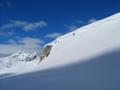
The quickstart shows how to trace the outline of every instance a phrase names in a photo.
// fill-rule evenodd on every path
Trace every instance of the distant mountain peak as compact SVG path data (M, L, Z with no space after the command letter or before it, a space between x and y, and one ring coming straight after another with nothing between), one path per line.
M33 52L32 54L28 53L21 49L22 50L19 50L15 53L11 55L4 58L1 58L0 61L0 67L9 68L17 64L25 62L27 63L28 62L33 61L37 60L35 61L39 60L39 54L38 56L37 52Z

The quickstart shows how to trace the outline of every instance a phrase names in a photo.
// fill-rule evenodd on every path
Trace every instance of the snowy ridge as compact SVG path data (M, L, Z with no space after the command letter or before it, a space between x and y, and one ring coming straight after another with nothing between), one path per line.
M96 22L83 27L76 30L60 37L58 38L54 41L48 44L53 45L53 48L51 53L49 57L41 63L41 68L44 69L50 68L59 67L67 65L72 64L79 62L83 62L86 59L94 57L107 53L111 51L118 50L120 49L120 42L119 37L120 39L120 13L118 13L114 15L102 20ZM73 36L73 33L75 33L75 36Z

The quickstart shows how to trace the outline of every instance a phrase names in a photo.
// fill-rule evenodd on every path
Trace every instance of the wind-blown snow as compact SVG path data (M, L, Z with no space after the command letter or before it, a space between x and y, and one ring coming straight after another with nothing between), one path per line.
M61 89L68 90L66 89L71 90L69 89L76 90L80 90L80 88L85 88L85 86L92 89L94 88L98 88L101 90L100 88L108 88L112 90L111 88L120 88L118 84L119 82L120 84L120 78L118 77L120 74L118 70L120 67L119 62L120 56L120 39L119 41L120 35L120 13L118 13L114 15L102 20L96 22L78 29L74 31L60 37L55 40L47 45L49 45L49 44L53 46L50 55L46 58L40 63L34 63L34 61L30 62L26 62L18 64L8 69L3 70L2 69L0 73L16 75L32 72L38 71L40 72L33 73L26 75L21 75L17 77L13 77L13 83L12 85L11 83L12 90L16 90L16 87L13 87L13 86L17 81L24 82L28 85L24 86L22 83L23 86L17 86L23 90L27 89L31 90L35 89L39 90L40 89L58 89L63 90ZM7 83L7 79L6 78L3 84L2 85L4 89L5 87L5 83L9 84L12 80L12 79L9 79ZM21 80L22 78L26 78L31 81L31 82ZM117 73L116 78L113 73ZM46 88L45 85L49 85ZM6 90L9 90L9 88L6 88ZM84 90L89 90L87 89L81 89ZM30 86L27 84L29 82ZM32 81L36 84L32 83ZM29 76L29 78L26 77ZM33 75L31 76L28 75ZM18 82L17 85L19 84ZM115 89L118 90L120 89Z

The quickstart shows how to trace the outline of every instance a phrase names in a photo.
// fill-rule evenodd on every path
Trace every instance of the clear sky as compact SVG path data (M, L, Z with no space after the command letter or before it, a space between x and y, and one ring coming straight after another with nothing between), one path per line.
M27 47L36 49L41 48L44 44L53 40L57 37L64 34L76 29L87 24L91 23L109 16L113 14L118 13L120 10L120 0L0 0L0 55L8 54L13 52L21 48L25 48Z

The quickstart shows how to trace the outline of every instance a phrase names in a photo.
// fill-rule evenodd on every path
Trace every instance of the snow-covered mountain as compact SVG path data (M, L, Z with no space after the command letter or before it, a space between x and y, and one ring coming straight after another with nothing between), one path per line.
M119 74L120 65L120 13L116 14L104 19L88 25L62 36L58 38L52 42L44 46L45 49L48 46L52 46L48 53L46 50L49 48L43 50L42 60L41 62L36 64L32 62L21 64L16 65L6 70L1 70L0 73L5 75L1 75L0 88L2 90L17 90L19 87L19 90L27 90L25 89L34 90L32 89L38 90L42 89L43 90L114 90L119 90L120 88L120 77L119 79L120 73ZM25 58L29 56L30 55L21 53L23 54L16 54L15 54L9 57L10 58L15 57L13 58L19 57L21 58L17 61L30 61ZM15 77L5 78L10 75L9 74L13 76ZM26 56L21 59L22 55ZM20 74L24 74L25 75L20 75ZM19 76L14 76L14 75L18 75ZM36 54L32 56L34 57ZM16 61L16 59L12 60ZM47 52L47 54L44 53ZM37 60L32 60L35 61Z
M41 62L40 69L47 69L59 67L73 64L75 63L86 62L86 60L87 60L94 57L106 54L106 53L111 52L115 50L119 50L120 48L120 39L119 41L120 35L120 13L118 13L114 15L104 19L88 25L78 29L74 31L62 36L58 38L52 42L44 46L51 45L53 45L52 50L48 58L47 58Z
M1 69L5 69L10 68L21 63L26 63L32 61L36 62L35 61L37 62L39 59L39 55L35 52L31 54L32 53L28 53L23 50L19 50L19 51L7 57L3 58L0 59L0 67Z

